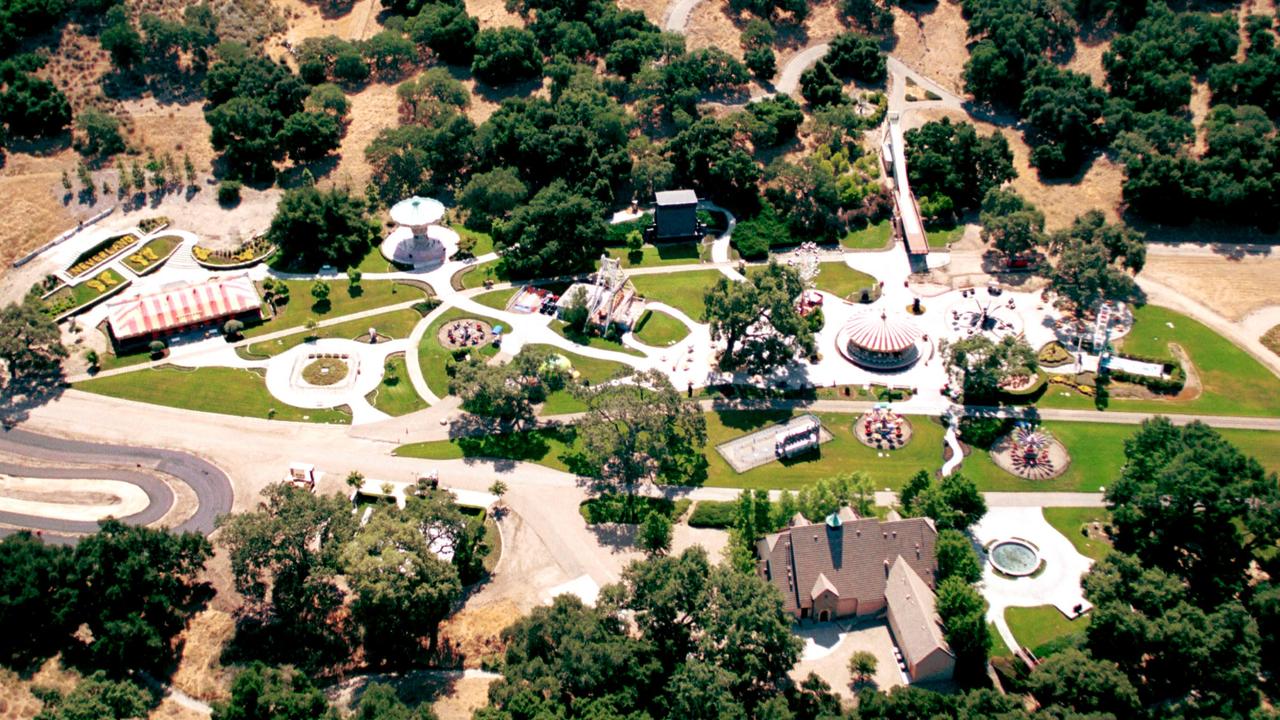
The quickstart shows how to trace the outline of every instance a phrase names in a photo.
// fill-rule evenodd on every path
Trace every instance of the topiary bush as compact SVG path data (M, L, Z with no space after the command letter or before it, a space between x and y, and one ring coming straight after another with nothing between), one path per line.
M698 501L687 523L692 527L722 529L732 527L735 519L737 502L729 501Z

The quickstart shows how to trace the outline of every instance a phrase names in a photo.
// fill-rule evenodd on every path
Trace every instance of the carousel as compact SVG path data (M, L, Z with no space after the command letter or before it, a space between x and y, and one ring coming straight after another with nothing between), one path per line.
M380 247L383 257L399 265L420 269L440 266L457 247L458 237L455 232L438 224L446 212L443 204L434 199L415 196L399 202L390 209L390 218L399 226L385 238Z
M894 371L903 370L913 365L921 357L917 343L921 338L921 333L914 323L904 315L891 314L883 310L866 310L851 318L836 336L837 350L849 361L863 368L878 371Z

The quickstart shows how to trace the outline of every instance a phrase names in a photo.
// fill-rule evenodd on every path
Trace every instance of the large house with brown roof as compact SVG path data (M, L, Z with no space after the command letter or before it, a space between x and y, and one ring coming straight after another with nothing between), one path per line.
M797 514L788 527L757 542L758 572L782 592L785 609L800 620L825 621L847 616L866 617L885 612L910 674L915 682L950 678L955 659L943 638L932 591L937 569L935 550L937 531L928 518L892 519L860 518L847 506L816 524Z

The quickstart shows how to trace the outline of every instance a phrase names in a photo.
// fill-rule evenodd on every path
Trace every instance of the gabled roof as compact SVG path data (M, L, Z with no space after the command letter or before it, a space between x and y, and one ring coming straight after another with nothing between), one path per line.
M935 544L937 534L931 522L924 518L912 518L884 523L874 518L856 518L832 527L825 523L797 525L761 539L757 544L757 550L770 579L783 594L785 610L792 612L812 606L812 598L804 594L824 576L841 598L855 598L859 604L877 605L885 599L885 585L890 565L900 556L921 577L931 582L936 571Z
M655 198L657 206L676 206L692 204L696 204L698 200L697 196L694 190L687 189L679 190L660 191L655 193Z
M812 600L817 598L825 592L830 592L838 597L839 593L835 587L825 575L820 573L817 578L810 593L810 599Z
M898 644L910 668L937 650L953 655L944 637L936 608L936 598L929 586L901 556L891 566L886 587L886 595Z

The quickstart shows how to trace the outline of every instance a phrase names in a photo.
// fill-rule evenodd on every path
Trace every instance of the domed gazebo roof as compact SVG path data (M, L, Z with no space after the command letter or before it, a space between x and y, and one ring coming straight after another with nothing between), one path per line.
M882 310L868 310L853 316L839 334L853 345L868 351L886 353L901 352L912 347L920 336L920 332L914 324L903 315L891 315Z
M390 218L399 225L411 227L428 225L437 222L443 217L445 209L442 203L434 199L415 196L398 202L390 210Z

